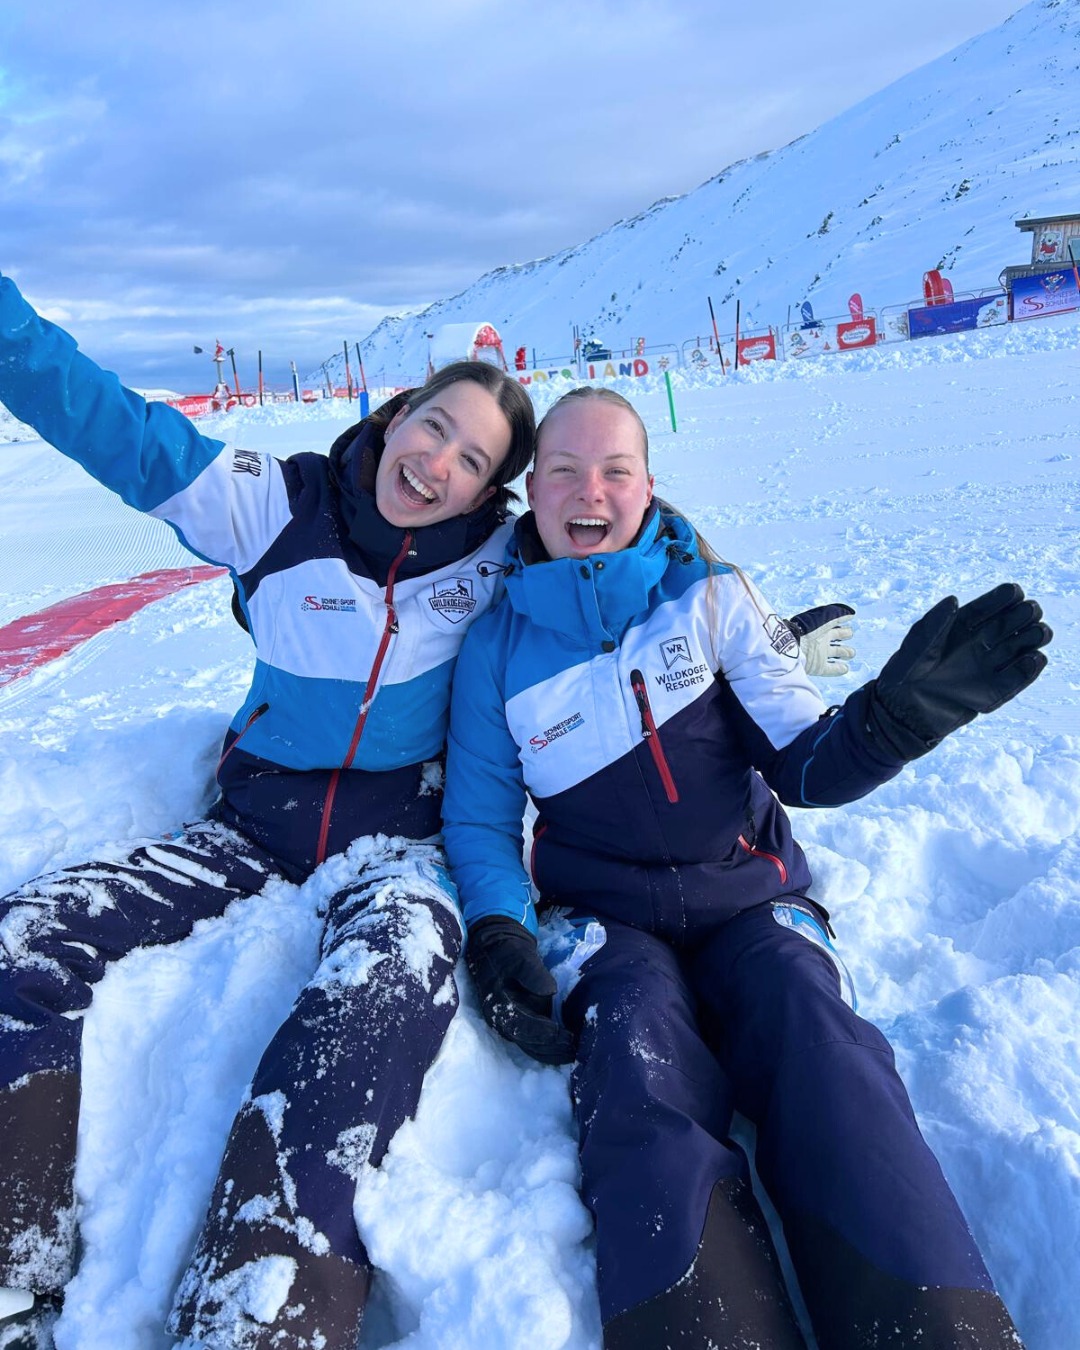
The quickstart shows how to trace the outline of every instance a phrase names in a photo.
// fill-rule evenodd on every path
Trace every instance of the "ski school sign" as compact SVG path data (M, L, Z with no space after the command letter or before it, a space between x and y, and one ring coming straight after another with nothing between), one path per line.
M516 377L524 385L564 379L573 381L584 380L602 380L622 378L639 378L649 374L661 374L672 365L671 358L664 356L651 363L643 357L621 360L612 360L581 363L580 370L574 363L560 367L519 372Z
M1080 308L1080 285L1077 278L1077 271L1071 265L1066 267L1027 277L1013 277L1012 282L1012 319L1019 320L1039 317Z

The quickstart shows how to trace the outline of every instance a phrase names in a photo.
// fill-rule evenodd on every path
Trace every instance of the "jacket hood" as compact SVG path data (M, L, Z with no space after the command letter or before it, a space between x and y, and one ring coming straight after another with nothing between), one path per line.
M329 478L338 495L341 516L351 543L359 550L371 574L382 581L401 549L407 529L392 524L379 513L375 496L375 476L385 444L385 425L408 399L410 391L404 391L381 407L376 418L370 416L346 430L334 442L329 453ZM412 548L397 570L398 578L421 575L448 565L472 553L486 541L507 516L490 498L470 513L412 530Z
M670 565L692 563L699 557L693 529L685 518L655 500L648 510L636 541L625 549L578 558L550 559L539 537L532 511L520 518L508 550L507 594L515 611L544 627L560 632L591 650L619 641L633 617L649 607L651 591L658 585Z

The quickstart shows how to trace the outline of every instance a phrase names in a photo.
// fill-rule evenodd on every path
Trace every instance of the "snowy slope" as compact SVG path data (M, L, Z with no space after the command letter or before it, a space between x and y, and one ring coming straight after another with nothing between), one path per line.
M846 298L857 289L869 310L919 297L924 270L941 266L959 291L994 286L1004 266L1030 261L1031 236L1015 229L1016 218L1080 211L1080 0L1033 0L1005 23L908 76L780 150L734 164L686 196L662 201L575 248L539 261L496 269L460 294L407 317L386 319L362 344L366 368L411 381L426 369L426 334L445 322L487 320L500 330L508 353L522 343L542 360L569 354L573 324L620 349L644 334L649 344L676 343L710 331L707 298L712 297L722 335L734 331L736 298L756 324L780 326L809 297L818 316L846 315Z
M674 380L680 431L671 433L663 385L640 380L631 387L650 429L659 490L692 510L717 549L747 567L783 612L839 596L857 605L859 662L825 691L834 701L878 671L911 622L946 592L968 598L1010 577L1041 598L1056 635L1045 676L1013 704L963 730L864 802L795 819L857 985L863 1011L890 1036L917 1110L1031 1350L1080 1350L1080 644L1079 450L1080 318L1075 316L833 358ZM302 888L277 883L174 948L136 953L108 974L86 1023L86 1081L79 1174L86 1251L60 1326L59 1350L165 1350L161 1322L208 1196L229 1123L260 1052L316 961L319 903L348 873L348 860L333 859ZM575 1193L575 1150L564 1072L531 1065L488 1033L467 998L425 1089L418 1120L402 1129L383 1168L358 1187L356 1218L381 1272L362 1343L365 1350L598 1350L599 1338L588 1217ZM220 738L246 687L251 646L229 616L227 581L178 593L0 694L0 893L47 868L116 851L132 839L173 828L206 809ZM126 573L174 561L174 542L146 538L139 518L87 491L79 472L34 439L0 446L0 557L11 614ZM328 446L348 414L328 407L236 412L207 426L212 433L280 453ZM96 522L108 531L122 563L83 556Z

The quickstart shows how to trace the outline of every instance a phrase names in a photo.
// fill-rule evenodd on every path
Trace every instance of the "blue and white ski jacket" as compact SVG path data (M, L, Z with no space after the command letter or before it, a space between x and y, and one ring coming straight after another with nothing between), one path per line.
M537 806L531 869L542 903L569 906L661 933L676 943L719 918L782 895L804 895L812 879L781 804L831 806L856 799L900 771L900 762L884 762L863 732L866 691L856 691L840 709L827 709L805 673L794 636L739 569L702 560L688 521L654 505L636 546L583 560L527 561L543 552L530 514L519 521L508 556L507 599L475 625L463 647L454 686L444 806L444 838L467 924L487 915L511 916L535 931L536 918L522 858L525 793Z
M361 835L378 832L422 838L438 831L440 795L424 764L443 754L453 668L465 632L502 592L503 556L513 528L489 502L468 516L412 531L392 526L378 513L372 492L362 486L384 444L381 430L366 422L340 437L328 457L310 452L282 460L203 436L176 410L162 403L148 403L80 353L70 335L37 315L10 280L0 277L0 402L135 508L167 522L193 554L230 568L257 652L250 692L231 723L218 776L222 797L214 813L265 847L289 873L299 876Z

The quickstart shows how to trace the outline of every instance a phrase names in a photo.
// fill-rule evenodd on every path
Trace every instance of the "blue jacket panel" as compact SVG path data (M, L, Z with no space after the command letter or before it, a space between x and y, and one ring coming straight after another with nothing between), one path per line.
M778 895L805 892L811 876L780 802L801 806L838 804L859 797L900 770L899 763L883 763L861 735L862 691L839 710L827 710L805 672L792 634L740 571L700 559L692 531L681 517L657 511L636 546L615 554L523 564L531 520L519 521L506 582L508 600L478 623L464 646L455 682L444 809L445 840L468 920L499 913L535 926L522 854L521 816L527 792L538 810L531 867L543 902L579 906L679 939L709 914L732 913Z
M131 505L168 523L195 554L231 569L257 653L251 688L230 727L218 776L223 796L218 813L264 845L288 870L301 874L363 833L430 834L438 828L438 794L428 793L423 763L442 755L447 724L451 677L465 632L502 592L502 560L512 529L488 503L469 516L408 532L384 521L365 486L384 441L372 422L349 430L330 455L298 454L285 461L202 436L180 412L162 403L148 404L80 353L72 337L36 314L8 279L0 278L0 401Z

